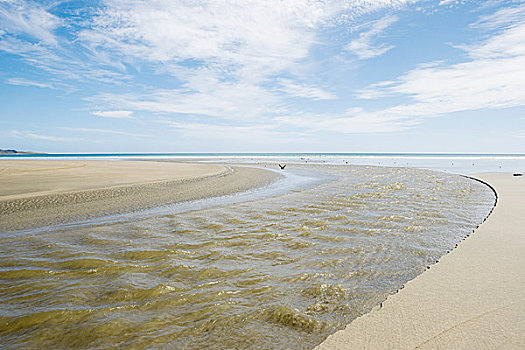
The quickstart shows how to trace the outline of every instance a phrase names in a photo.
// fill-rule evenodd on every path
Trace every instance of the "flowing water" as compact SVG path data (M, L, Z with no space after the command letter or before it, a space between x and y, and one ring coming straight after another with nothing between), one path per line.
M369 310L423 271L470 233L487 216L494 202L494 194L484 185L464 177L414 169L342 166L319 166L310 170L323 174L325 180L281 194L224 205L177 212L164 209L153 215L131 215L122 220L100 221L51 229L0 234L0 341L2 348L62 349L67 348L103 349L123 348L224 349L311 349L329 335Z

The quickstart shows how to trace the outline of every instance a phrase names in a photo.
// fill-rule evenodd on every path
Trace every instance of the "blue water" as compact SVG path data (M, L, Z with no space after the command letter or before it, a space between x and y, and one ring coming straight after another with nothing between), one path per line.
M272 157L276 156L293 157L338 157L342 156L349 157L422 157L438 158L440 157L455 158L470 158L475 157L490 158L494 157L507 158L519 157L525 159L525 154L515 154L511 153L501 154L489 154L481 153L477 154L465 153L287 153L282 153L54 153L32 154L4 155L0 155L0 158L6 157L10 158L17 157L30 158L53 157L97 157L148 157L152 156L157 157L214 157Z

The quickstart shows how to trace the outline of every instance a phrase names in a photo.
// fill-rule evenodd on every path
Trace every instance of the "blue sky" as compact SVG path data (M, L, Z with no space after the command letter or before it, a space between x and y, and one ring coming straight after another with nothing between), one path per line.
M43 1L0 0L0 148L52 152L417 152L525 153L525 1L381 0L314 1L300 0L227 1L173 0Z

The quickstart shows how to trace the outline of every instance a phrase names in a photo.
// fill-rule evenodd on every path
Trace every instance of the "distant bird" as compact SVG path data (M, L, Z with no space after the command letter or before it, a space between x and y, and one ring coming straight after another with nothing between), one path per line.
M522 174L520 173L514 173L513 176L522 176Z
M281 170L285 170L283 169L287 166L286 165L285 163L284 165L278 164Z

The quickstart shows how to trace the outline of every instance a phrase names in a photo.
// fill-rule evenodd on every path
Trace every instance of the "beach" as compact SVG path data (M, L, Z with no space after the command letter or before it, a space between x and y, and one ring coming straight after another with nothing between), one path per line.
M525 269L524 211L525 205L525 179L508 173L484 173L472 176L489 184L498 194L497 204L488 219L467 238L422 274L406 284L399 292L391 296L373 311L355 320L344 329L328 337L316 350L334 349L525 349Z
M69 160L21 161L3 169L5 209L12 211L1 219L11 229L0 234L0 303L0 337L6 348L124 347L129 348L161 348L168 344L177 348L311 349L358 317L366 314L465 238L487 216L493 205L494 194L486 185L461 176L411 168L320 164L290 164L281 172L275 163L221 165L219 158L212 163L183 164L152 158L147 162ZM229 193L226 197L209 197Z
M68 160L3 160L0 164L1 257L6 258L0 267L1 301L5 304L0 319L0 335L7 347L108 346L125 342L132 348L170 344L194 349L216 345L251 349L260 346L288 348L342 349L522 349L525 345L524 256L522 209L525 205L525 180L508 173L480 173L468 178L431 171L388 167L289 164L285 173L265 170L261 164L257 167L208 163L184 163L159 159L146 161ZM222 202L206 207L191 207L192 201L233 194L267 186L291 175L294 183L302 176L314 176L311 184L274 196L253 198L247 202ZM134 212L181 202L189 203L188 209L177 214L170 208L138 217ZM109 223L99 218L128 212L126 219ZM108 317L125 322L112 327L104 318ZM159 335L144 338L135 336L143 332ZM47 225L45 232L33 231ZM143 321L134 324L138 314ZM56 337L56 332L69 336Z
M18 230L51 225L107 215L111 215L175 203L225 195L267 185L278 178L278 174L260 169L240 167L229 167L218 165L165 162L64 160L0 160L0 231Z

